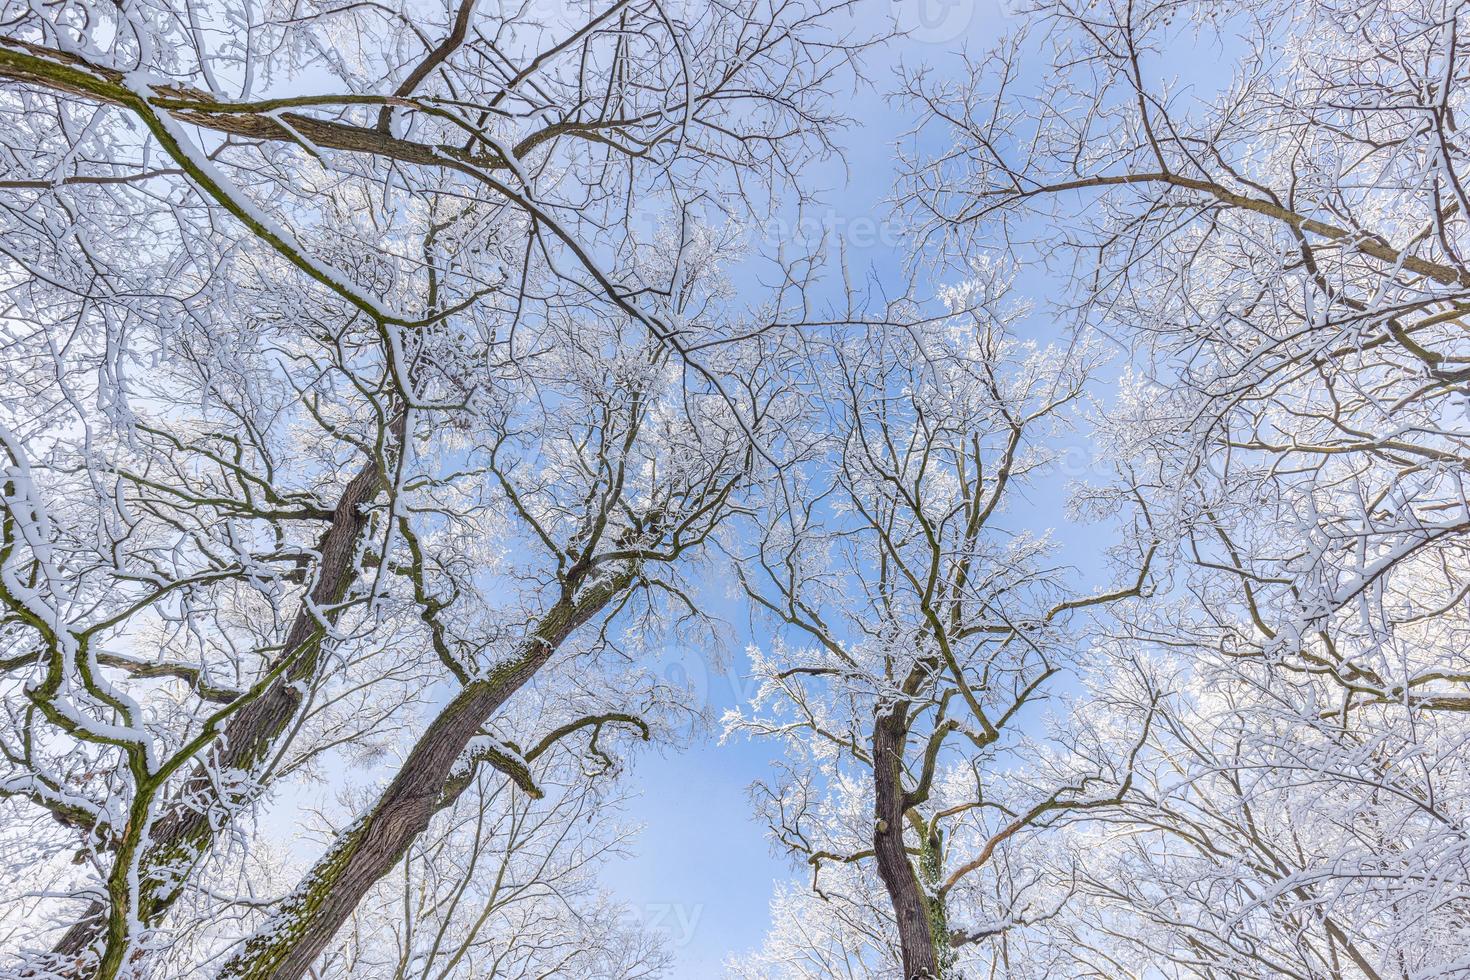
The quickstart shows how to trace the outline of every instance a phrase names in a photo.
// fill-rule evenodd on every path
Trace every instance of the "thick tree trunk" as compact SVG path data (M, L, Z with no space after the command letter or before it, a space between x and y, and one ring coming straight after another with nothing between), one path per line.
M213 774L235 770L249 772L268 755L299 710L303 696L301 684L312 678L318 666L322 628L311 608L330 609L343 600L355 576L354 559L367 519L362 508L376 496L382 480L375 462L369 462L346 486L319 547L320 560L310 605L304 602L292 622L281 654L291 662L269 687L225 721L208 761L197 766L173 807L154 824L149 848L142 861L145 873L138 918L148 924L166 912L181 891L178 883L163 888L148 880L149 873L170 865L174 873L164 877L175 882L188 881L188 872L208 850L218 829L218 786ZM70 963L76 977L90 976L88 951L99 945L107 929L107 908L94 902L53 948L53 952ZM230 800L236 806L245 800Z
M872 741L875 794L875 825L873 839L877 867L890 899L898 929L905 980L941 977L940 964L933 934L928 901L904 846L904 825L905 813L902 765L908 738L907 707L900 705L875 719Z
M571 632L601 610L628 585L630 578L621 574L588 590L574 602L566 599L551 610L515 657L504 663L486 679L471 682L440 713L421 736L393 780L369 812L338 839L266 925L220 970L220 980L295 980L303 976L374 883L393 870L433 816L448 801L443 798L455 766L478 731L500 706L540 669Z
M373 884L394 868L414 839L427 828L454 765L483 723L544 661L547 653L528 653L516 674L500 684L476 681L464 689L430 725L370 812L339 837L263 930L255 935L221 972L220 978L285 980L302 976Z

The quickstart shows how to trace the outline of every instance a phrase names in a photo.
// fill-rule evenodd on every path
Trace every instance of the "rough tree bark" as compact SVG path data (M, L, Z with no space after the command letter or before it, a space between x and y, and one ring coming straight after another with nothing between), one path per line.
M483 724L542 666L573 631L603 609L632 583L630 572L604 578L573 597L570 587L514 655L485 678L470 682L429 725L371 810L339 837L267 923L221 970L219 980L294 980L304 975L371 887L396 866L435 813L449 802L470 783L466 779L449 788L454 769Z
M908 704L901 702L875 718L872 739L875 800L875 820L873 842L877 869L887 891L895 916L900 943L904 977L908 980L941 977L940 966L928 901L904 845L904 825L907 808L902 780L903 764L909 733Z

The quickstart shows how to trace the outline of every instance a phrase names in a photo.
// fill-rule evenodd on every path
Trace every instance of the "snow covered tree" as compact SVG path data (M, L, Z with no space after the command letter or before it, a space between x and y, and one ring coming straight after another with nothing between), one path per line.
M998 236L1071 278L1075 322L1120 340L1136 356L1096 429L1099 455L1120 462L1124 477L1089 493L1094 515L1146 509L1160 546L1161 601L1130 607L1117 633L1127 648L1164 659L1163 716L1136 760L1141 769L1118 826L1077 846L1094 860L1057 949L1093 950L1057 973L1120 975L1158 970L1181 976L1451 976L1463 971L1466 877L1458 858L1470 819L1462 762L1470 688L1467 631L1466 358L1466 146L1457 126L1466 106L1465 11L1455 3L1116 2L1031 4L1023 28L956 82L914 72L906 89L941 151L911 160L904 205L936 253L994 247ZM1116 701L1138 700L1121 678Z
M1314 978L1411 976L1454 977L1464 973L1467 936L1464 809L1466 732L1433 713L1408 729L1391 715L1359 718L1351 727L1337 719L1305 717L1270 674L1210 662L1193 670L1164 658L1150 662L1098 675L1094 696L1121 725L1151 713L1150 738L1133 759L1134 778L1122 804L1055 844L1052 875L1072 896L1062 913L1030 935L1029 957L1059 976L1281 977Z
M1229 656L1262 658L1336 684L1343 712L1385 702L1438 710L1470 707L1463 650L1465 506L1462 317L1469 278L1459 258L1467 215L1458 198L1465 153L1452 129L1468 68L1458 56L1462 14L1452 3L1120 3L1041 4L1029 13L1039 37L1015 37L958 84L911 77L910 94L953 149L915 164L904 200L935 248L992 247L996 234L1073 246L1077 315L1138 349L1140 362L1106 424L1117 431L1103 451L1134 462L1135 482L1165 507L1197 575L1190 583L1204 609L1245 611L1213 625L1208 642ZM1233 54L1231 75L1164 84L1171 43ZM1036 92L1021 87L1021 60L1041 56L1051 67Z
M782 626L771 647L751 654L760 686L749 710L726 717L727 732L775 738L788 750L783 779L756 787L757 803L777 842L810 866L813 891L862 922L891 928L904 978L954 976L973 948L1038 914L1046 901L1002 859L1011 839L1077 814L1113 805L1128 784L1127 763L1070 771L1025 732L1081 651L1069 625L1079 611L1140 593L1148 554L1122 573L1120 587L1087 595L1072 592L1049 537L1006 522L1007 502L1045 467L1068 405L1080 398L1095 355L1084 343L1069 352L1023 345L1009 331L1026 309L1008 299L1008 276L999 265L981 265L972 279L949 293L950 313L809 343L807 411L786 433L787 456L762 517L757 550L743 562L742 577L751 598ZM892 976L892 964L870 968Z

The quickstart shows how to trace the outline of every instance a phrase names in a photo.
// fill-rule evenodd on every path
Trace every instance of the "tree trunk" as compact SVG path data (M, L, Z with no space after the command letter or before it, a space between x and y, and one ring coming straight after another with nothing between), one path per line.
M299 684L312 678L318 666L322 629L311 607L329 609L343 600L354 577L354 557L367 520L361 508L375 497L382 481L376 463L371 461L347 485L318 548L321 557L310 604L303 603L292 622L281 656L292 658L289 667L256 698L225 720L208 762L199 764L181 791L179 801L155 823L147 853L143 857L144 878L139 899L139 919L146 924L157 920L178 896L190 870L208 850L220 825L210 819L218 786L212 774L234 770L250 772L270 751L297 713L303 697ZM107 908L97 901L74 923L52 949L70 965L68 976L89 977L93 960L86 953L101 943L107 929ZM170 865L172 885L161 888L150 874ZM229 800L236 806L245 800Z
M220 973L221 980L289 979L302 976L373 884L394 868L415 838L427 828L454 765L486 719L545 661L545 653L530 655L514 676L502 684L476 682L465 688L430 725L367 816L340 835L285 903Z
M941 977L940 964L933 934L928 901L904 846L904 825L905 813L902 767L908 736L907 706L900 705L875 719L872 741L875 796L875 826L873 840L877 867L890 899L898 929L905 980Z
M219 980L296 980L306 972L371 887L396 866L436 812L451 800L442 799L455 765L481 727L506 700L539 670L571 632L605 607L632 579L623 573L587 590L577 601L563 600L547 615L516 656L502 664L488 678L471 682L433 720L371 810L338 838L281 907L221 970Z

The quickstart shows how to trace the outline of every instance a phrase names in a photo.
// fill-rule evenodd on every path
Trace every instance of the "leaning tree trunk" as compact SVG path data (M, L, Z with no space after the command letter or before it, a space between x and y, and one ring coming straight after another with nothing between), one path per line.
M572 631L603 609L631 583L631 575L625 572L584 590L575 600L565 599L550 610L516 655L483 679L470 682L432 721L370 811L339 837L267 923L221 968L219 980L297 980L304 975L372 886L397 866L414 840L426 829L431 818L469 784L467 780L452 783L453 771L473 737L506 700L540 669Z
M905 795L902 780L903 763L908 737L907 706L901 704L875 718L872 741L875 794L875 821L873 841L877 868L889 896L897 925L905 980L940 977L941 973L928 902L904 845Z

